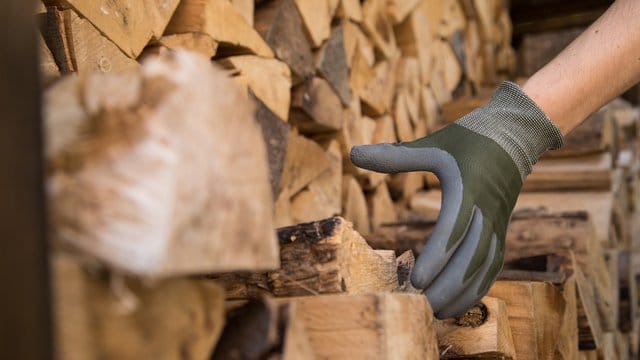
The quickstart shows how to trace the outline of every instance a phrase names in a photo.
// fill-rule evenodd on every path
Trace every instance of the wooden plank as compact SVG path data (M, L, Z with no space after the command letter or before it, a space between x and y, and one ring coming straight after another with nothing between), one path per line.
M303 133L309 134L335 131L340 129L343 125L343 113L340 99L327 81L319 77L315 77L299 85L292 90L292 94L291 105L292 105L290 121Z
M47 42L52 45L53 55L62 72L77 72L82 73L96 71L106 73L119 71L138 67L138 63L130 58L117 47L86 19L82 18L72 9L60 10L54 7L48 7L48 30L46 34Z
M49 255L50 245L44 182L43 135L40 98L41 90L38 75L38 47L35 30L34 2L20 0L3 1L0 21L6 29L11 29L4 36L0 36L0 44L3 54L0 58L0 116L6 120L0 133L0 168L3 174L12 174L0 177L0 196L3 200L0 206L0 235L3 240L0 246L0 277L7 295L0 298L0 320L3 329L0 338L0 357L8 359L52 359L54 350L51 309Z
M274 57L274 53L269 46L243 17L241 13L227 0L181 0L165 31L165 35L184 33L196 33L200 32L208 34L213 39L219 43L218 52L222 55L254 54L260 56L270 58Z
M318 358L343 359L399 359L414 358L434 360L439 358L435 331L431 325L433 321L432 310L423 294L379 293L352 296L330 295L294 298L304 316L305 326L315 353ZM354 344L363 344L355 347Z
M293 0L272 0L263 2L257 7L255 15L255 28L274 51L276 57L284 62L290 67L293 77L293 82L296 84L313 76L314 72L313 61L310 44L304 34L304 28L302 19Z
M289 108L291 104L291 98L290 91L292 82L290 68L284 63L275 59L264 58L252 55L241 55L224 58L220 63L229 68L236 70L234 74L234 80L241 85L245 86L271 110L279 117L286 121L289 117Z
M612 173L612 156L608 153L583 156L578 160L575 158L563 158L543 159L537 163L532 172L527 178L523 186L523 191L578 190L607 190L611 188L613 182Z
M269 184L266 153L259 127L254 118L254 108L246 95L239 90L222 70L213 67L208 59L186 52L175 51L164 56L150 58L140 70L117 74L94 73L66 79L49 88L46 94L46 124L49 197L53 235L57 241L71 246L120 270L147 276L161 276L208 271L274 268L278 264L277 247L272 231L272 196ZM216 211L223 203L226 211ZM235 242L238 246L228 247L229 242ZM182 246L186 241L193 246Z
M48 2L64 8L71 6L80 15L94 26L129 57L136 58L151 39L158 39L162 36L169 21L176 10L179 0L169 0L160 2L153 0L135 1L115 0L102 3L98 6L93 0L52 0Z
M504 301L493 297L483 297L479 304L468 310L466 314L458 318L435 322L438 335L438 343L441 350L441 358L447 359L452 358L480 359L493 358L516 358L516 353L507 311L507 307Z

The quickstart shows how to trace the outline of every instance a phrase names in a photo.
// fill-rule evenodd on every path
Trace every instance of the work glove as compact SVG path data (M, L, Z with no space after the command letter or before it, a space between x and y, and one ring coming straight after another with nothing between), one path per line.
M412 171L431 171L439 178L442 194L442 205L435 227L416 262L411 275L412 286L425 292L437 318L444 318L461 315L483 297L496 279L503 266L506 229L515 203L525 178L544 151L561 147L564 141L561 132L535 103L514 83L504 82L497 89L490 102L440 130L425 137L409 142L357 146L351 149L351 160L356 166L378 172L393 173Z

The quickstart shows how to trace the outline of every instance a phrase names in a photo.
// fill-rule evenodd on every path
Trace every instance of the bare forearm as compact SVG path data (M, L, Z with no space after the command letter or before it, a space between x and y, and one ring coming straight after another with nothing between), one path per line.
M564 135L581 122L590 114L634 84L640 82L640 0L618 0L592 25L553 60L530 78L522 88L559 127Z

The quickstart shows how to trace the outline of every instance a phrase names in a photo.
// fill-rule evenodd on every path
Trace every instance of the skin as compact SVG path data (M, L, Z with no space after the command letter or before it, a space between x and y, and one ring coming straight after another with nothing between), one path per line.
M640 0L618 0L594 23L555 58L531 77L522 88L561 130L564 135L581 123L587 116L632 86L640 81Z

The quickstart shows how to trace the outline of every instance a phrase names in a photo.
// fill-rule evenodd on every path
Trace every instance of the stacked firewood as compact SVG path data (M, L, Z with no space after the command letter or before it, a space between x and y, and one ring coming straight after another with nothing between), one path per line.
M427 134L484 102L497 83L514 75L515 62L508 9L500 0L197 0L129 1L45 0L38 10L46 124L48 187L51 213L57 348L60 358L182 358L257 359L273 357L292 359L331 358L573 358L634 353L638 339L636 267L638 173L637 138L638 110L620 100L605 107L568 138L568 147L542 160L528 179L509 230L505 270L486 298L460 319L434 321L428 301L407 281L415 259L430 232L440 207L437 178L420 173L386 175L355 168L348 159L350 147L366 143L409 141Z

